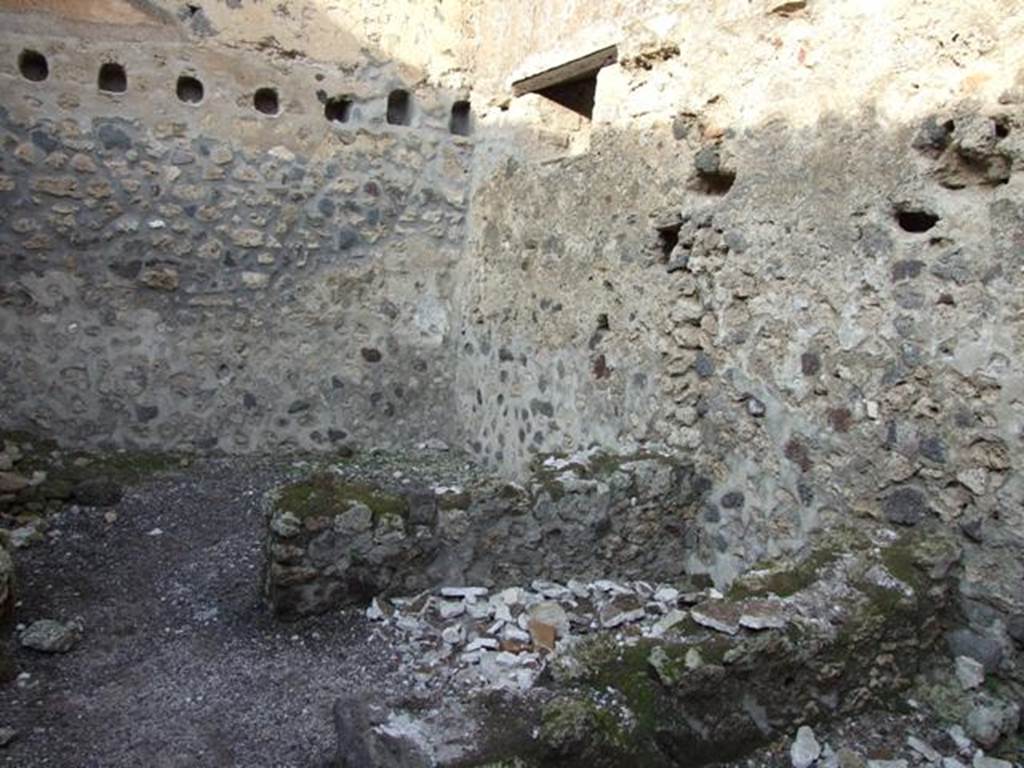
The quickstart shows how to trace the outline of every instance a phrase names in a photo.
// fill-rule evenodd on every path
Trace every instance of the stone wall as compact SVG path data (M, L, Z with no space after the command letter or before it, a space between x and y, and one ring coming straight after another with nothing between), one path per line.
M362 0L291 0L285 4L230 0L188 3L167 0L0 0L0 13L4 13L4 32L63 33L91 40L110 38L142 42L188 40L192 47L251 51L278 62L320 62L332 68L351 69L364 66L367 59L400 64L407 78L456 83L465 52L463 28L466 13L460 0L440 0L430 4L409 0L366 2Z
M859 3L752 5L743 11L727 3L653 20L621 18L620 63L599 73L589 154L537 165L515 155L477 184L470 244L461 285L465 332L460 351L460 397L476 455L514 472L532 453L591 443L627 445L657 439L691 452L715 482L714 505L707 510L705 540L719 579L800 543L823 518L853 514L939 515L951 521L1013 517L1020 491L1012 455L1020 425L1014 404L1021 375L1010 328L1021 228L1018 187L1021 49L1009 39L1001 13L888 5L887 13L869 17Z
M110 444L247 451L289 446L324 449L350 439L384 442L453 434L449 337L453 266L461 252L472 144L449 132L449 111L457 93L404 80L397 66L362 56L362 67L345 69L183 42L146 45L25 33L0 39L0 146L0 258L3 264L0 331L5 339L0 404L6 427L29 427L75 445ZM125 67L125 91L108 93L97 86L100 65L113 62ZM411 94L407 125L387 122L388 94L401 87ZM24 50L46 56L45 80L19 71ZM261 87L277 91L277 114L258 112L254 98ZM328 120L327 104L340 95L350 100L348 111ZM203 93L190 90L178 92L182 75L200 81Z
M364 604L375 596L411 595L449 585L507 586L542 579L570 580L614 578L678 582L685 578L687 551L694 539L697 512L708 482L678 457L656 452L623 456L594 451L567 457L547 457L534 468L525 485L503 482L424 455L360 456L269 492L264 500L267 561L263 590L276 614L286 619L326 611L345 605Z
M663 16L619 15L618 63L598 73L588 152L539 163L507 144L486 131L478 152L494 170L476 175L468 250L460 280L459 399L473 453L513 475L536 453L595 443L623 448L658 440L691 455L713 484L691 569L708 569L721 586L750 565L802 547L814 531L857 516L909 525L937 517L957 531L965 547L962 610L978 634L971 639L1015 669L1014 647L1024 640L1020 439L1019 288L1024 222L1020 201L1024 152L1024 49L1018 44L1022 15L949 3L707 3ZM558 63L539 48L549 43L512 19L505 35L540 62ZM531 94L493 111L497 121L527 120L542 96Z

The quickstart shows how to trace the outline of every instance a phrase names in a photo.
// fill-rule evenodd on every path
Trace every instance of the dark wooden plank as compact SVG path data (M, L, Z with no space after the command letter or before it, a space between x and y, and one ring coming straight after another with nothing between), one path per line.
M590 75L600 69L617 61L617 46L610 46L540 73L520 80L513 83L513 93L516 97L546 89L554 85L565 83Z

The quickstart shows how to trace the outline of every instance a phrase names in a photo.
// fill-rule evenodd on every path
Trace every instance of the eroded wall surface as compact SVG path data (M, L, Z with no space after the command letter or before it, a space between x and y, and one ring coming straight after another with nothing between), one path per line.
M450 352L452 268L461 253L472 144L448 132L448 110L456 94L408 77L409 68L354 49L360 65L343 68L299 58L268 56L196 35L187 23L172 17L147 44L133 42L140 29L53 16L51 34L40 32L38 14L5 16L14 28L0 40L0 200L2 380L0 402L5 424L52 433L66 443L260 450L291 446L326 449L349 440L379 444L453 435ZM388 93L401 86L413 94L408 126L385 121ZM35 82L19 73L19 54L28 48L47 56L49 77ZM107 61L124 66L126 90L112 94L97 87L98 68ZM200 79L204 92L198 104L180 100L175 93L181 74ZM346 123L327 121L324 101L342 94L352 102ZM274 88L279 96L276 115L258 112L253 101L258 88Z
M464 322L459 348L460 412L466 415L471 448L484 460L515 474L539 451L571 451L591 443L622 447L659 442L690 455L715 484L690 552L691 566L725 582L745 567L802 545L812 531L849 517L874 516L909 525L935 515L959 530L965 551L964 610L1006 655L1022 633L1021 478L1020 260L1024 251L1022 84L1021 7L1014 3L988 9L949 3L810 3L674 4L674 15L620 17L619 63L599 73L588 152L538 164L511 148L485 172L478 168L470 241L459 286ZM529 114L531 95L493 112L497 122ZM512 26L505 33L511 41L536 39Z

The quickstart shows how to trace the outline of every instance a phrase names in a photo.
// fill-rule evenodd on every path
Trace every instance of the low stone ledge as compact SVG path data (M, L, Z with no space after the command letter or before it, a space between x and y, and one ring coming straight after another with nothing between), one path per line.
M539 463L527 486L475 475L464 479L442 471L430 480L406 484L354 461L317 472L304 480L274 489L262 500L267 527L264 591L277 616L288 618L322 612L338 605L367 603L375 595L408 594L443 585L478 584L489 586L529 582L536 578L566 579L610 576L670 581L683 576L687 554L686 531L697 512L703 485L691 466L676 457L655 453L621 456L592 452L570 457L550 457Z
M833 532L800 561L770 564L741 579L732 594L683 595L663 586L657 611L674 617L657 631L653 614L609 628L578 621L551 653L534 641L518 650L479 642L485 622L470 623L464 646L451 647L447 630L437 631L439 666L432 675L452 674L444 699L409 710L394 702L375 701L376 718L355 729L352 700L338 704L339 748L344 756L360 745L378 755L395 739L394 760L378 763L393 768L412 766L699 766L739 757L801 725L850 715L868 708L887 706L931 660L942 631L958 549L946 532L932 526L900 534L888 528ZM486 684L488 665L518 653L543 666L528 688ZM435 630L402 614L418 607L396 600L396 610L386 620L410 631L410 643L425 654ZM561 599L566 611L602 610L598 603L584 609L583 590L568 589ZM604 584L593 584L589 593L603 592Z
M126 488L142 482L153 475L185 466L192 460L186 455L150 451L128 450L93 452L61 449L54 440L24 432L0 430L0 530L9 530L12 549L20 549L41 541L48 524L48 516L61 512L69 504L98 508L115 506L123 498Z

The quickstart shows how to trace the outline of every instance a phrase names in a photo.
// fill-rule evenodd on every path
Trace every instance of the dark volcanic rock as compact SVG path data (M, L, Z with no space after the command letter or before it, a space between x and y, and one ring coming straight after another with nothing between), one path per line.
M930 515L932 511L923 493L915 488L906 487L897 489L883 500L883 509L886 519L893 523L901 525L912 526L917 524Z
M122 486L108 478L98 477L84 480L76 484L72 491L72 497L75 502L83 506L102 507L114 506L123 498L124 492Z

